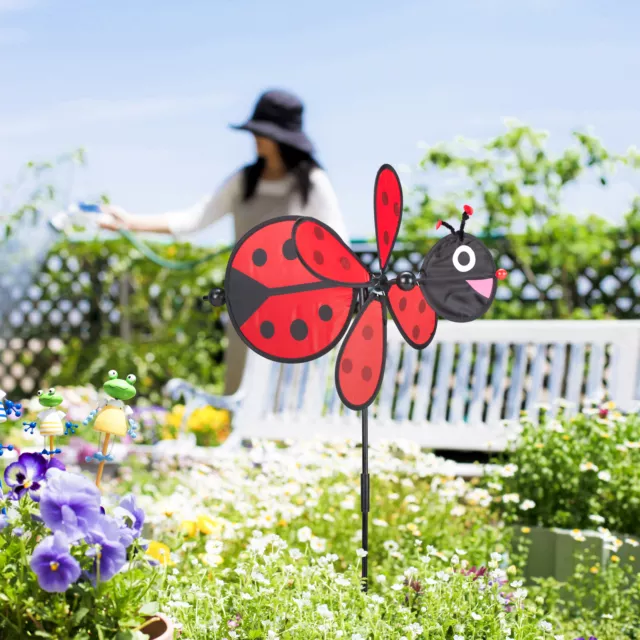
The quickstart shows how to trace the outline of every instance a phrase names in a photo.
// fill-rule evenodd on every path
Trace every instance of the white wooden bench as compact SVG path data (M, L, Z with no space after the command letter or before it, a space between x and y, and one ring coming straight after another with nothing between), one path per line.
M531 410L544 403L556 410L559 398L574 404L574 412L587 400L606 391L622 410L632 410L639 395L640 321L479 321L466 324L440 322L434 342L421 353L411 349L402 339L393 323L388 322L388 351L384 380L376 403L370 410L370 441L409 439L428 449L496 452L504 449L515 427L504 422L518 420L522 409ZM166 390L174 399L185 398L189 413L196 407L208 404L233 411L233 433L223 447L231 448L250 438L280 439L350 438L357 442L361 439L359 415L341 405L333 383L337 346L330 354L314 362L291 365L272 363L250 352L240 390L232 396L213 396L177 378L168 383Z

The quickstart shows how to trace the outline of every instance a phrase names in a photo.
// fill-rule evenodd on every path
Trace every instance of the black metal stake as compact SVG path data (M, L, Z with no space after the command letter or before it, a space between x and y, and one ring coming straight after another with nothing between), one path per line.
M368 406L361 411L362 427L362 462L361 485L362 536L362 549L367 553L362 559L362 590L367 593L368 587L368 520L370 505L370 479L368 471Z
M370 508L370 481L368 463L368 407L364 407L361 411L362 435L362 462L361 485L362 538L362 549L367 553L362 559L362 591L367 592L368 588L368 516ZM364 306L365 295L362 288L359 293L360 309Z

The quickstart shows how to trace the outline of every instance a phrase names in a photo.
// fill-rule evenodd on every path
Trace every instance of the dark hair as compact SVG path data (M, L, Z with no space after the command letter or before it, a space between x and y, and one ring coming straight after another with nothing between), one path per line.
M307 205L310 191L312 187L310 174L313 169L321 165L308 153L286 144L277 143L280 154L288 173L293 174L295 182L294 188L300 195L303 206ZM244 188L243 201L249 200L254 196L265 166L265 159L259 157L256 162L244 168Z

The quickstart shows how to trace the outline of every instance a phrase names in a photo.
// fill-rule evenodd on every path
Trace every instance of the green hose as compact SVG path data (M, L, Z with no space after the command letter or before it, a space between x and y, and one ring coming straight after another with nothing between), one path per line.
M210 261L223 254L229 251L232 247L228 246L209 253L197 259L184 261L176 261L167 259L161 256L129 231L121 228L118 232L128 241L145 257L160 267L178 271L186 271L191 270L204 263Z
M233 245L226 246L206 254L198 259L183 261L170 260L161 256L139 239L131 232L125 229L119 229L119 233L123 237L137 249L140 253L159 267L177 271L188 271L194 268L214 259L223 254L231 251ZM366 244L367 240L353 240L351 244Z

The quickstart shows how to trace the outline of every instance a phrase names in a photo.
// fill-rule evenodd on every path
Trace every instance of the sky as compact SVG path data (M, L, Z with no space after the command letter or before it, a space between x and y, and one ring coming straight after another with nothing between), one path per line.
M306 128L332 181L352 237L371 237L373 230L371 196L376 169L386 161L402 169L407 188L423 178L414 171L425 143L453 140L457 136L485 140L504 131L504 117L514 117L551 133L551 148L564 148L572 130L589 126L613 151L622 152L631 144L640 144L640 2L625 0L607 3L595 0L393 0L321 0L109 0L0 0L0 183L11 181L25 161L50 159L82 145L88 153L88 167L74 177L72 195L75 199L106 192L113 202L133 212L152 213L188 207L215 189L233 171L254 158L251 136L227 128L248 117L260 91L278 86L296 92L306 103ZM622 174L605 192L588 184L571 195L571 206L578 212L594 211L616 221L640 187L639 177ZM196 239L207 244L228 243L232 238L231 220L223 220Z

